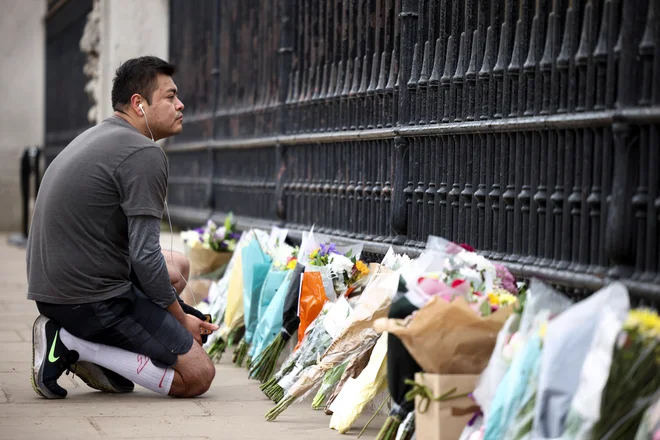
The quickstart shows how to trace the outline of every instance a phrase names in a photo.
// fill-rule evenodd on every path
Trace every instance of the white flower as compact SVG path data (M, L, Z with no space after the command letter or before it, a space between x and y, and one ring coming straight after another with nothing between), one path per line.
M188 231L183 231L179 234L184 243L194 243L194 242L199 240L200 238L199 234L194 230L186 230Z
M353 262L348 258L343 255L337 254L331 254L329 261L329 266L332 272L336 274L342 274L345 272L350 275L353 267Z
M496 270L492 263L487 259L480 255L474 252L469 252L465 251L458 254L457 259L461 261L480 272L486 272L494 278L495 278L496 274Z
M285 243L281 243L273 249L272 258L276 262L282 266L286 266L289 257L292 255L293 249L291 246Z
M488 260L474 252L469 252L465 251L458 254L457 257L458 259L475 268L480 271L485 269L490 266L492 266Z
M475 270L468 267L464 267L459 270L459 272L462 278L468 281L472 282L479 283L483 282L481 275L478 271Z

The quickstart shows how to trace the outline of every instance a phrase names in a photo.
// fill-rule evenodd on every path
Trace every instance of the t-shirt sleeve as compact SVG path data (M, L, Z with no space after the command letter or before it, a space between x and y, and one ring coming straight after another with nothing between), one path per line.
M115 177L120 195L120 205L126 216L147 215L162 218L167 189L168 173L166 157L163 151L158 146L142 148L129 156L115 169Z

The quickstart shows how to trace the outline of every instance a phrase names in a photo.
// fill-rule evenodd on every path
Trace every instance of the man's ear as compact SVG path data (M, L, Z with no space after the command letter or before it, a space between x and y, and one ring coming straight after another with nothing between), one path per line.
M144 107L145 101L142 97L141 95L136 93L131 96L130 102L130 106L135 113L139 116L143 117L144 115Z

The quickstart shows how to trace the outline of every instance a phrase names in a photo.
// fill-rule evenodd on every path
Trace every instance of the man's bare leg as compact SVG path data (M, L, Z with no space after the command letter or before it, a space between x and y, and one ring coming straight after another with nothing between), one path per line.
M167 268L171 283L176 290L177 294L181 295L186 286L186 282L189 278L190 268L190 264L188 259L183 253L163 249L162 252L165 258Z
M174 366L175 373L170 390L169 395L173 397L195 397L204 394L210 387L215 375L215 367L206 353L198 343L193 343L192 347L188 353L179 356L177 362Z

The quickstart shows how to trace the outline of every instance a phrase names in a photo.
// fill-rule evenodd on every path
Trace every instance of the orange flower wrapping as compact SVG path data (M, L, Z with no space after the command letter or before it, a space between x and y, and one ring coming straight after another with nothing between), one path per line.
M373 326L378 332L387 331L400 338L409 352L425 372L437 374L479 374L485 369L495 345L498 333L513 310L512 307L502 308L488 317L481 317L474 312L463 298L457 298L451 304L438 297L434 297L412 317L405 320L379 318Z
M304 272L301 288L299 304L299 314L300 322L298 330L298 342L294 350L299 348L305 335L305 331L314 319L318 316L322 309L324 304L327 300L323 283L321 272Z

